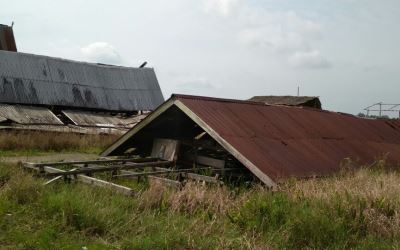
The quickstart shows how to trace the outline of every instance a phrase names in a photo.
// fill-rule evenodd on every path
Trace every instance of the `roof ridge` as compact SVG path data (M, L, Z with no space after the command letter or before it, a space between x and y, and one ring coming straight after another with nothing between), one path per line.
M151 67L143 67L145 68L127 66L117 65L108 64L96 62L81 61L77 60L51 56L22 52L16 52L10 51L0 50L0 53L10 53L14 54L16 53L20 55L27 56L36 57L40 57L46 59L58 60L61 61L73 63L77 63L91 65L95 66L113 68L132 69L155 69Z
M278 104L267 104L263 102L244 100L225 98L211 97L205 96L201 96L182 94L172 94L170 98L171 99L188 99L210 101L224 102L242 104L256 105L261 106L282 107L296 109L300 109L312 111L317 112L329 113L334 114L348 116L356 118L360 118L350 113L347 113L341 112L319 109L313 108L311 107L297 106Z
M211 101L226 102L235 103L239 103L255 105L264 106L277 106L275 105L265 104L265 103L253 101L245 100L234 99L228 98L220 98L216 97L200 96L193 95L179 94L173 94L172 93L171 98L178 99L189 99Z

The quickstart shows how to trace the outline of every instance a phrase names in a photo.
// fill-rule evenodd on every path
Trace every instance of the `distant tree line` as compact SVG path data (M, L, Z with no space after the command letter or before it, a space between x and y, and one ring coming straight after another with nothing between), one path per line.
M387 115L377 116L379 115L368 115L364 113L361 112L356 116L364 118L377 119L400 119L398 118L392 118Z

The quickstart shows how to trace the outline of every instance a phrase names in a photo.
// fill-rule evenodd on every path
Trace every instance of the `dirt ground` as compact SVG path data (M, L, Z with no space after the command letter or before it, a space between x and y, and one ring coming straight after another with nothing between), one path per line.
M36 156L16 156L4 157L0 157L0 162L12 163L25 162L49 162L70 161L75 161L94 160L100 157L96 154L72 153L55 153L53 154L44 155Z

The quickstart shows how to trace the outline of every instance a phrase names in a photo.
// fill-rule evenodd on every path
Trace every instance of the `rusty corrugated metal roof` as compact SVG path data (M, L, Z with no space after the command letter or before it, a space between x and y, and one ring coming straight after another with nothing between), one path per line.
M12 27L6 25L0 24L0 50L4 50L16 52L17 50L14 35Z
M376 158L386 155L389 163L396 165L400 164L400 121L363 119L351 115L319 110L318 109L268 105L262 103L204 97L180 95L173 95L169 100L141 122L145 123L157 116L161 115L160 111L173 105L178 107L202 128L207 132L229 152L263 181L271 180L276 183L283 179L291 177L304 177L328 175L339 170L341 162L346 158L358 160L360 164L372 163ZM102 154L107 156L120 147L142 127L140 123Z
M321 101L320 103L319 97L303 96L255 96L251 98L250 97L249 101L262 102L266 104L275 105L282 105L297 106L301 106L311 102L315 102L321 106Z
M153 110L162 103L164 99L153 68L134 68L73 61L63 59L16 52L0 51L0 103L35 105L43 105L115 111Z
M23 106L19 105L14 105L0 104L0 117L2 117L13 122L21 124L36 124L59 125L64 125L49 109L42 107Z

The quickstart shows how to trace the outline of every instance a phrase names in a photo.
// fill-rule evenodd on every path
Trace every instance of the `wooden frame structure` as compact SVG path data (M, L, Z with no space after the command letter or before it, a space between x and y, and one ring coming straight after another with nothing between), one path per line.
M110 172L112 179L118 179L122 178L135 179L139 181L141 177L161 182L166 185L176 188L182 188L188 180L199 181L207 183L222 185L224 183L218 179L220 171L233 171L238 169L222 169L209 167L177 168L173 161L164 160L156 158L128 158L126 159L110 159L104 160L82 161L59 162L39 163L35 163L27 162L23 163L23 167L28 170L32 170L42 177L49 177L53 178L47 181L42 185L48 185L58 180L63 179L67 181L74 180L83 183L99 187L109 188L119 193L129 196L135 195L135 191L131 188L107 181L92 176L95 174L100 173ZM208 171L216 174L215 177L200 174L199 171ZM171 175L175 175L175 179L167 178Z

